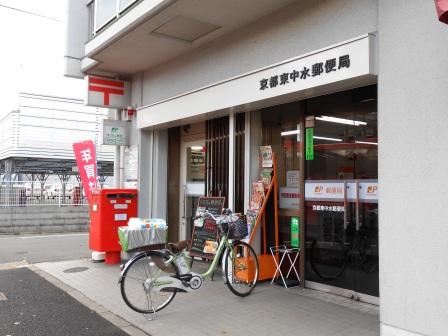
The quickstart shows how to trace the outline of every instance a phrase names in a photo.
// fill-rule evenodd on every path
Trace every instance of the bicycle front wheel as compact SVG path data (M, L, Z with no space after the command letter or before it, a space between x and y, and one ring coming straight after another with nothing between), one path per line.
M255 252L249 244L241 241L235 241L232 245L232 249L227 251L225 255L225 275L226 283L231 292L238 296L243 297L248 296L255 287L258 280L259 268L258 260Z
M167 263L169 257L163 253L156 251L143 252L125 269L120 282L120 287L122 296L126 304L135 311L140 313L147 314L156 312L164 308L172 301L176 294L176 289L166 289L163 291L158 291L154 289L154 284L156 280L163 276L177 276L177 269L173 263Z

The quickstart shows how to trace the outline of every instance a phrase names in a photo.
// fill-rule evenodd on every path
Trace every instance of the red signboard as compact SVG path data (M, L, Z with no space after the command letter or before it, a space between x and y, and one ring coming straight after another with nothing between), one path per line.
M85 103L86 105L110 108L127 108L130 104L130 82L95 76L86 76L87 90L87 95Z
M95 77L89 77L89 91L99 92L103 93L103 104L107 106L110 105L110 95L113 94L123 96L124 94L124 82L120 81L111 80L107 80Z
M435 3L438 17L441 22L448 24L448 0L435 0Z
M91 198L91 189L98 188L97 177L96 155L94 143L90 140L81 142L73 143L73 147L82 184L89 202L90 204Z

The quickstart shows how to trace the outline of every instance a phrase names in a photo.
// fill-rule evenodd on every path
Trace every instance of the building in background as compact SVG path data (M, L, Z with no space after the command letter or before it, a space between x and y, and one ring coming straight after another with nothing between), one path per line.
M4 67L4 79L0 85L2 96L2 105L0 109L0 176L2 181L8 183L12 181L18 182L35 181L37 185L46 184L76 183L75 159L72 146L73 142L92 139L97 146L98 157L101 162L99 174L102 180L113 172L113 149L101 145L101 119L108 117L105 110L83 106L83 81L66 77L62 75L63 63L62 55L65 43L63 3L50 0L35 1L23 0L19 2L15 1L5 0L0 8L0 26L10 34L2 34L1 42L8 47L8 52L3 53L1 57Z
M0 205L14 206L56 204L73 204L72 195L74 186L80 185L79 175L72 146L74 142L93 140L97 150L97 162L99 182L103 185L110 183L113 172L113 149L109 146L102 146L101 131L102 120L107 117L107 110L85 106L81 99L50 96L41 94L19 93L19 108L5 115L0 121L0 175L1 179L0 198ZM77 203L84 203L81 189Z
M107 117L107 111L97 108L84 106L83 100L79 99L52 96L28 93L19 93L19 110L12 111L0 120L0 161L2 180L23 180L27 177L31 180L52 175L60 176L62 180L68 177L77 175L75 161L72 144L78 141L91 140L96 144L99 175L103 177L113 175L113 149L107 146L102 146L101 131L101 121Z
M253 182L260 178L260 145L270 145L277 156L280 191L280 236L282 241L290 240L290 224L299 220L302 246L300 272L306 286L381 305L381 334L387 336L443 335L448 333L448 295L444 289L448 272L442 265L448 253L444 207L448 197L445 191L448 137L446 126L448 30L436 19L434 3L430 1L380 0L280 0L210 1L174 0L82 1L68 0L66 75L77 78L93 75L132 82L131 103L137 112L130 117L132 125L131 143L137 150L139 201L139 216L168 218L170 239L188 238L191 231L191 218L199 195L225 196L228 206L238 211L247 211ZM272 232L268 232L268 241L272 243Z

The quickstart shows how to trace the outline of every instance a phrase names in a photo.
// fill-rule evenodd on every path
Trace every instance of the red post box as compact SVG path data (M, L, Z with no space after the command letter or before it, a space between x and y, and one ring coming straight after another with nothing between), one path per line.
M120 262L120 257L121 247L119 243L118 232L118 227L127 225L129 218L133 217L137 217L137 203L138 201L136 189L92 189L92 195L90 207L90 230L89 245L91 250L105 252L105 263L110 264L115 264Z

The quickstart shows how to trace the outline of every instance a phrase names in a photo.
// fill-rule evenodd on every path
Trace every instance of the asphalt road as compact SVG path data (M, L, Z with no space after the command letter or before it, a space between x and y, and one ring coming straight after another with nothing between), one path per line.
M77 336L100 336L104 335L113 336L124 336L128 334L119 329L96 313L80 303L60 289L56 287L32 271L26 268L6 270L0 271L0 336L28 336L43 335L50 336L54 335Z
M68 260L87 258L91 258L91 252L88 246L88 233L82 233L80 234L27 235L10 236L12 235L0 235L0 264L5 263L25 261L29 263L33 263L49 261Z

